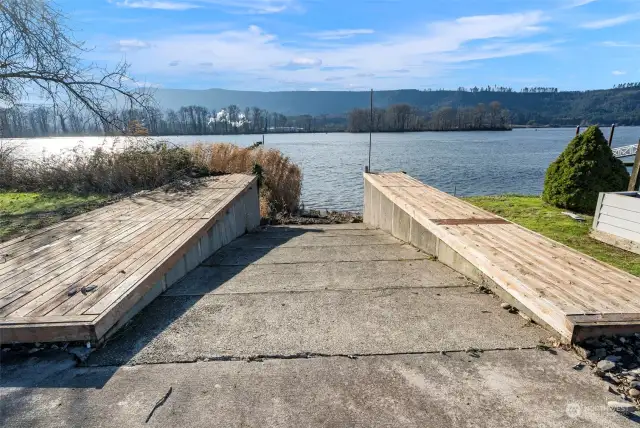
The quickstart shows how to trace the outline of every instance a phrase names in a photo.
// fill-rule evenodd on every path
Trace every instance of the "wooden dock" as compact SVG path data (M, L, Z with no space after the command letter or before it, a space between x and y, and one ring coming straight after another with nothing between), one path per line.
M256 177L234 174L204 180L187 190L146 192L73 218L0 245L0 343L23 342L86 341L98 342L115 331L147 304L218 249L259 224L260 218Z
M365 174L365 199L364 222L390 232L395 236L437 257L441 261L478 282L488 285L499 295L539 322L557 331L568 341L579 341L585 338L602 334L623 334L640 331L640 278L603 263L570 248L422 183L402 173Z

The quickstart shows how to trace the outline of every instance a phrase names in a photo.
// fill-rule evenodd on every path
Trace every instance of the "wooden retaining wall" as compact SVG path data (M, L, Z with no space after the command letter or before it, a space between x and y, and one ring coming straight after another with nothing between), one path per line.
M490 288L504 300L521 310L535 321L555 331L568 342L577 342L589 337L604 334L626 334L640 332L640 278L624 272L436 189L425 185L403 173L364 174L364 222L381 229L406 242L410 243L478 283Z
M4 255L0 265L0 343L23 342L87 341L98 342L112 334L155 298L220 248L246 232L259 226L260 218L257 182L255 176L235 174L205 180L193 188L175 192L155 191L142 194L70 219L0 245L0 254Z

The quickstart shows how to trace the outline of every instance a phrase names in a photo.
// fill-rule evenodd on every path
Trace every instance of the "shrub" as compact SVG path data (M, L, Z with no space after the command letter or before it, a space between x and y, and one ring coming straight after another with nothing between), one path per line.
M549 167L546 173L543 195L543 200L555 206L587 214L593 214L596 208L599 192L621 191L626 189L629 179L629 175L623 163L613 156L612 152L604 136L597 126L592 126L582 134L575 137L557 159Z
M102 146L89 149L79 146L61 153L48 155L36 160L17 156L18 151L14 151L4 156L0 155L0 189L22 191L60 191L76 193L125 193L145 189L153 189L180 179L199 175L203 173L195 163L189 151L181 147L172 147L165 143L158 143L146 138L126 139L123 145L118 142L109 147Z
M21 155L20 147L0 142L0 190L31 192L60 191L74 193L118 194L156 188L180 180L210 175L233 173L258 174L261 186L261 215L268 216L277 213L289 213L297 210L300 197L302 175L300 169L279 151L254 148L243 148L230 144L199 144L188 148L173 146L166 142L157 142L147 137L131 137L116 142L112 145L86 149L82 145L60 154L48 155L36 160Z
M197 162L212 171L228 173L254 173L260 170L262 179L261 196L261 215L266 216L283 212L293 212L298 209L302 183L302 174L300 168L292 162L278 150L272 149L267 150L255 147L243 148L230 144L221 143L213 144L198 144L190 148Z

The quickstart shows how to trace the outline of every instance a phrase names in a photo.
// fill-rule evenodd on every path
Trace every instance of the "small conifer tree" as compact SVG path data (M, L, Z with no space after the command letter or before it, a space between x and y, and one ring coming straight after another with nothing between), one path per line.
M591 126L584 133L575 137L561 154L547 169L542 197L544 201L555 206L586 214L593 214L596 208L599 192L609 192L625 190L629 180L629 174L622 161L615 157L604 136L597 126Z

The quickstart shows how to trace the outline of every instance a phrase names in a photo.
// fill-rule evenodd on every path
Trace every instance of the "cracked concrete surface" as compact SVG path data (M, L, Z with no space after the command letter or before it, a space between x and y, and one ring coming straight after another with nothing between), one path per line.
M492 296L475 292L474 286L457 273L383 233L362 225L324 226L276 227L235 241L146 308L130 325L90 357L85 367L77 367L69 355L48 351L22 357L2 358L0 423L10 427L127 426L249 427L322 426L492 427L509 426L563 427L634 427L635 421L607 410L605 401L616 398L605 392L602 382L586 371L573 370L578 359L563 350L541 351L535 345L552 334L500 308L500 302ZM173 392L146 423L146 417L171 387Z
M498 301L489 295L476 293L471 287L444 288L325 291L302 293L284 292L176 297L161 297L150 306L146 316L138 320L121 339L91 356L89 364L153 363L191 360L229 355L244 356L260 354L293 354L303 352L314 352L328 354L374 354L398 352L425 352L468 348L488 349L510 347L533 347L551 334L543 330L527 325L525 320L501 309Z

